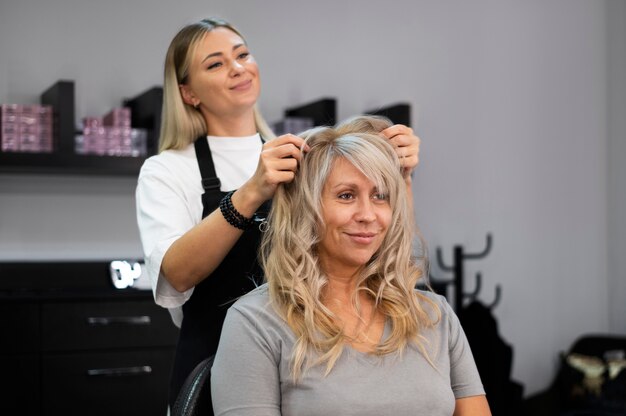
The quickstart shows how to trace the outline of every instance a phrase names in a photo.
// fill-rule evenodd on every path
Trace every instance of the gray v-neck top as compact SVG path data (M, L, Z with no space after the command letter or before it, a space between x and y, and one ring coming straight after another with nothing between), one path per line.
M224 325L218 350L212 370L211 382L212 398L215 415L286 416L339 415L380 416L453 415L456 399L485 394L465 335L454 312L443 297L429 292L421 292L438 303L442 315L438 325L422 334L429 341L426 346L430 358L437 368L432 367L415 346L409 346L402 355L395 354L379 357L358 351L347 346L330 373L324 377L325 366L316 366L306 371L298 384L293 384L289 366L295 335L269 303L267 284L263 285L242 297L229 309ZM383 335L383 339L390 333L389 321Z

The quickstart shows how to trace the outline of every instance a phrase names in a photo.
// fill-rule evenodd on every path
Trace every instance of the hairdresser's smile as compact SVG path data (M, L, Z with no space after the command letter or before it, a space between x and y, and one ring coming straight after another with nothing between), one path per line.
M232 87L231 86L231 90L241 91L245 91L251 88L252 86L252 80L249 79L238 83Z

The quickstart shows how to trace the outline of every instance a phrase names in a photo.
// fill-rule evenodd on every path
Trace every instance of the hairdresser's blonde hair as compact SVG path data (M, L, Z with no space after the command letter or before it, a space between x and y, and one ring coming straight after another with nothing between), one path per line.
M199 137L207 134L208 129L204 118L200 111L192 106L184 103L181 95L179 86L188 82L189 69L193 55L197 45L207 33L218 27L227 28L245 40L239 31L229 23L221 19L213 18L208 18L195 23L187 25L177 33L171 42L166 55L164 70L163 103L159 142L159 152L170 149L180 149L195 141ZM255 122L258 132L267 140L275 137L255 104L254 109Z
M326 363L326 373L330 372L341 353L347 338L332 312L323 304L323 293L328 281L319 264L316 247L324 233L324 225L321 210L321 196L323 188L336 160L342 158L351 163L377 185L377 190L388 195L392 213L392 219L383 243L363 269L359 278L353 301L358 308L358 292L366 292L374 301L377 309L391 321L391 334L375 349L376 356L402 351L409 342L415 342L424 354L422 331L436 323L440 315L437 304L413 289L424 273L413 255L412 244L417 232L398 158L390 143L377 134L392 123L380 117L363 116L350 119L333 127L316 128L301 134L311 150L304 154L294 181L280 186L274 198L269 220L269 228L264 236L261 251L261 258L269 288L269 294L272 304L294 332L297 339L290 368L295 382L306 369L321 363ZM426 302L431 308L423 308ZM311 353L319 358L313 359Z

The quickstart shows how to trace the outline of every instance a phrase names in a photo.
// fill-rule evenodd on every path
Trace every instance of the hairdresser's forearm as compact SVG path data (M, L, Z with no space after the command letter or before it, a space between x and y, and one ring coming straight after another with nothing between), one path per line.
M217 209L173 243L164 255L161 266L161 270L167 281L179 292L183 292L192 288L209 276L220 264L244 232L229 224L223 216L219 209ZM243 216L250 218L262 202L256 196L237 191L232 197L232 203Z

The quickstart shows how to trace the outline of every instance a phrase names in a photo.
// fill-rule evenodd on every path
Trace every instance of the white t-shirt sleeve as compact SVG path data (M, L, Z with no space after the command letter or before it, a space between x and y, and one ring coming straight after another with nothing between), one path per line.
M145 257L146 266L151 282L155 301L158 305L168 308L174 308L182 306L189 298L193 292L193 288L182 293L177 291L165 278L161 272L161 266L164 255L172 244L197 223L192 214L183 187L176 184L176 176L167 165L160 160L152 157L144 163L139 176L136 195L137 219Z

